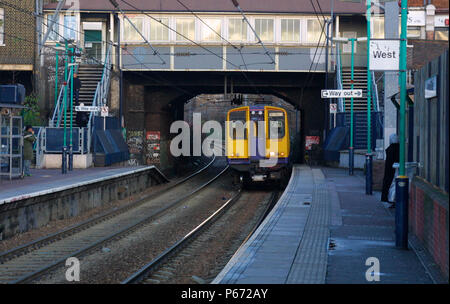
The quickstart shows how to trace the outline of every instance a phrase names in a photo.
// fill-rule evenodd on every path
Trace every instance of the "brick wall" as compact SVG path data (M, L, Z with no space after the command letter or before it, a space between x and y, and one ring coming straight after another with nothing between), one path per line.
M15 0L6 0L6 5L0 3L0 7L4 9L4 30L5 34L4 41L5 46L0 46L0 64L33 64L34 60L35 44L36 39L35 38L36 33L35 26L36 22L34 16L32 15L35 10L35 0L23 0L19 1Z
M434 258L434 260L439 266L447 281L449 277L449 253L448 249L449 241L449 198L447 194L433 186L429 183L419 177L415 177L411 184L409 206L409 231L415 234L422 244Z
M447 0L431 0L431 4L435 5L436 9L447 8L448 10L449 6L449 1ZM424 0L408 0L408 7L424 7ZM428 4L428 0L426 0L427 5Z

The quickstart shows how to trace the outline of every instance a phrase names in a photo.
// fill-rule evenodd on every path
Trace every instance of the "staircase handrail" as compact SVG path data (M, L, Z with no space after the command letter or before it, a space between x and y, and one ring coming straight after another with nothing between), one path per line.
M92 104L92 106L102 106L107 104L107 98L109 91L110 84L111 66L111 45L109 45L106 55L103 69L102 74L101 81L97 85ZM90 143L93 129L93 122L94 112L90 112L88 123L87 125L88 129L88 143ZM88 149L90 153L90 144L88 144Z
M52 117L49 123L50 128L51 127L59 127L60 125L63 107L62 108L63 98L63 94L66 86L70 84L71 74L72 76L72 71L69 71L68 77L65 83L67 84L61 86L60 92L58 96L57 103L54 110Z
M342 70L341 55L339 47L337 43L336 48L337 59L336 61L337 87L337 89L341 90L343 89L342 80ZM345 112L345 110L343 98L338 98L338 108L339 112Z

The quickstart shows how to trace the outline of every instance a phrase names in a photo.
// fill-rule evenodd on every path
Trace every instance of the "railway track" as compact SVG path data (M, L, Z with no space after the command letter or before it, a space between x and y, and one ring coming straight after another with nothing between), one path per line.
M48 272L65 263L66 259L70 257L79 257L108 242L122 237L136 230L167 212L203 189L224 173L228 168L224 160L214 157L212 161L205 167L193 174L171 186L159 192L140 199L128 205L101 215L56 233L0 254L0 283L25 283L38 278Z
M135 284L139 283L148 284L155 284L171 282L170 279L176 276L176 267L173 265L181 265L186 257L193 257L195 252L200 249L205 251L208 246L208 241L216 236L213 228L219 229L223 229L233 224L222 217L241 197L243 193L240 189L238 193L228 200L216 211L200 224L153 260L121 283L124 284ZM245 238L241 245L251 236L275 204L279 196L278 190L272 193L270 198L259 218L251 231ZM214 278L229 260L229 256L222 260L216 267ZM198 277L198 283L206 283L208 282ZM244 195L250 195L247 191Z

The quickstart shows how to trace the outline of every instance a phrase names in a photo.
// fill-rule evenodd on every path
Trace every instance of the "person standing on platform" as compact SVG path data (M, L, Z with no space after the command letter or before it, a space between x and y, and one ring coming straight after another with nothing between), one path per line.
M36 140L36 136L34 135L34 131L32 128L32 126L28 125L25 130L24 137L24 175L27 176L31 176L30 169L31 164L33 157L33 147L34 143Z
M391 134L389 140L390 144L386 150L386 157L384 174L381 201L388 202L388 196L390 187L394 178L395 173L395 169L393 168L393 164L399 162L399 142L397 134ZM392 203L394 202L389 202Z

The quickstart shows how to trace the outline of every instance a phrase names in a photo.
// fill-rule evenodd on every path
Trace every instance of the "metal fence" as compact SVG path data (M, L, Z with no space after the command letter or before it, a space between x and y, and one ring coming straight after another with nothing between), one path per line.
M414 103L414 138L413 157L414 161L420 163L418 174L419 176L448 193L449 187L449 91L448 87L449 59L449 52L448 50L439 57L425 65L415 73L414 92L415 92ZM433 87L433 80L436 76L436 85ZM426 94L434 97L426 98Z

